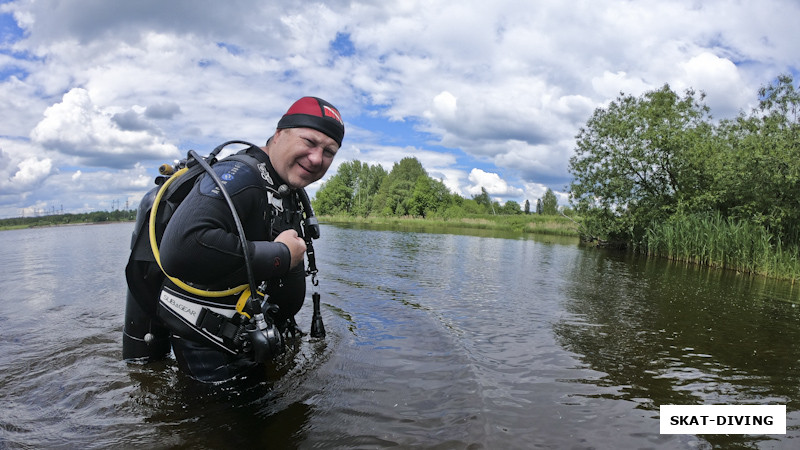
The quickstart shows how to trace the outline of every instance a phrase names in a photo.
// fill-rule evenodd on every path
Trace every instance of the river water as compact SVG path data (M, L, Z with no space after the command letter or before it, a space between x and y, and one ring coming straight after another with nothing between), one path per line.
M125 296L124 270L133 223L2 231L0 240L0 448L500 448L798 448L800 441L800 285L580 247L576 241L511 235L467 235L393 231L324 225L316 246L327 339L303 339L259 379L212 385L198 384L178 373L173 359L151 364L128 364L120 360ZM659 406L665 404L787 404L786 435L659 435ZM309 300L298 316L299 325L308 331L312 311Z

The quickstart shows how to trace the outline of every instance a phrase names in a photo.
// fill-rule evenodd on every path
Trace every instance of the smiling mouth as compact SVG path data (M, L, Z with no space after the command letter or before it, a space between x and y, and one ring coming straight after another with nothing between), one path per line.
M300 163L296 164L306 173L310 175L313 175L315 172L309 169Z

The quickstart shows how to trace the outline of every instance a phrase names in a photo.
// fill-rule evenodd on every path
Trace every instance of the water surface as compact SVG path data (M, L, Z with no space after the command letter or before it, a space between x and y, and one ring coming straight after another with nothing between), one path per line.
M179 374L172 359L145 366L120 361L125 289L123 272L133 223L0 231L0 440L2 448L229 448L239 446L279 448L379 448L383 447L466 448L794 448L798 438L800 373L798 287L787 283L583 248L573 240L509 235L458 235L325 226L316 247L327 339L319 342L306 337L262 377L218 385L200 385ZM774 436L676 436L659 434L658 407L663 404L787 404L787 434ZM310 300L297 317L302 328L309 330Z

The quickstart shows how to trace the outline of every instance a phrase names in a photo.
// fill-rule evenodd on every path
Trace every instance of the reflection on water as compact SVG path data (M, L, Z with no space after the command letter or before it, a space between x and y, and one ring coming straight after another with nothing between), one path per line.
M193 448L269 447L276 448L438 447L443 448L637 448L786 447L800 436L798 394L800 378L798 287L785 283L580 247L569 239L473 231L468 235L324 226L316 246L325 324L328 335L324 341L303 338L279 363L254 377L216 385L199 385L178 373L173 359L146 365L121 362L121 329L125 290L123 272L132 223L0 232L0 372L0 440L8 447ZM661 404L787 404L787 436L660 436L657 410ZM311 308L309 300L297 318L301 327L309 330Z
M604 375L600 378L584 381L618 388L607 397L633 401L640 408L655 410L662 404L786 404L789 411L797 411L800 391L800 349L796 344L800 339L800 317L796 308L797 288L789 283L745 276L733 272L698 268L681 263L599 253L583 258L572 268L564 306L570 317L553 327L563 347L580 355L580 360ZM752 439L724 438L709 436L708 441L723 445L745 442Z

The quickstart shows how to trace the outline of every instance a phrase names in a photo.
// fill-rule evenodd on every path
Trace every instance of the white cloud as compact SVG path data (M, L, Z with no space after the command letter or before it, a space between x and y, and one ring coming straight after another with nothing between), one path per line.
M58 150L68 155L74 155L94 166L121 167L130 166L138 160L159 159L169 159L178 156L177 148L149 130L130 130L122 129L111 113L102 110L92 102L87 91L81 88L75 88L64 94L61 102L44 110L44 119L31 131L31 140L44 147Z
M28 200L37 201L40 209L55 208L60 211L62 207L65 212L74 213L101 210L122 209L126 207L131 210L136 207L143 194L154 187L153 178L142 165L137 165L132 168L121 170L110 170L76 171L72 173L63 172L52 175L44 181L42 188L49 191L53 194L46 198L37 197ZM86 197L84 192L94 192L92 196Z
M46 158L42 158L35 156L27 156L19 152L12 154L0 148L0 192L4 197L0 204L7 202L10 195L24 195L28 192L37 189L50 176L56 172L52 159Z
M484 187L490 196L512 197L517 197L523 194L522 189L511 186L496 173L487 172L476 168L470 171L468 178L471 183L466 190L471 195L479 195Z
M676 2L599 0L580 4L547 0L529 6L514 0L498 0L489 8L476 0L453 2L406 1L402 2L275 2L193 0L117 2L85 0L70 2L20 0L0 5L0 13L12 13L25 34L0 43L0 140L7 153L0 180L9 184L13 177L47 180L12 198L3 191L3 201L10 205L0 216L15 214L28 202L53 200L54 193L44 190L53 179L77 183L82 198L104 198L103 186L82 181L115 171L123 178L133 176L125 170L142 170L142 180L152 177L158 164L184 154L188 146L204 153L226 139L242 139L263 143L288 105L301 95L318 95L340 107L348 129L344 150L371 164L391 165L407 155L417 156L429 173L463 196L478 184L468 179L474 166L497 177L499 198L522 200L528 185L543 185L559 192L570 179L567 169L576 133L594 111L624 92L635 96L668 83L673 89L705 91L714 117L730 116L754 103L757 89L779 74L800 69L798 17L800 4L789 0L731 3L720 0ZM345 53L331 47L337 37L351 46ZM49 173L42 163L50 160Z
M34 158L27 158L19 163L17 172L11 177L10 181L12 184L24 186L33 184L34 183L50 174L52 170L52 161L48 159L39 160Z
M621 93L628 95L637 95L654 87L649 85L640 79L632 79L628 77L628 74L622 71L612 73L606 70L602 74L602 76L596 77L591 80L592 86L595 92L606 99L614 99Z
M739 70L733 62L726 58L721 58L709 52L703 52L687 61L683 65L686 76L685 86L680 86L685 89L692 88L707 94L707 103L717 116L728 117L734 116L747 105L749 100L755 103L756 99L752 92L748 92L746 83L742 80Z
M457 119L458 106L457 105L457 98L449 92L444 91L433 98L433 112L425 114L430 118L436 120L436 118L444 122L449 123L455 122Z

